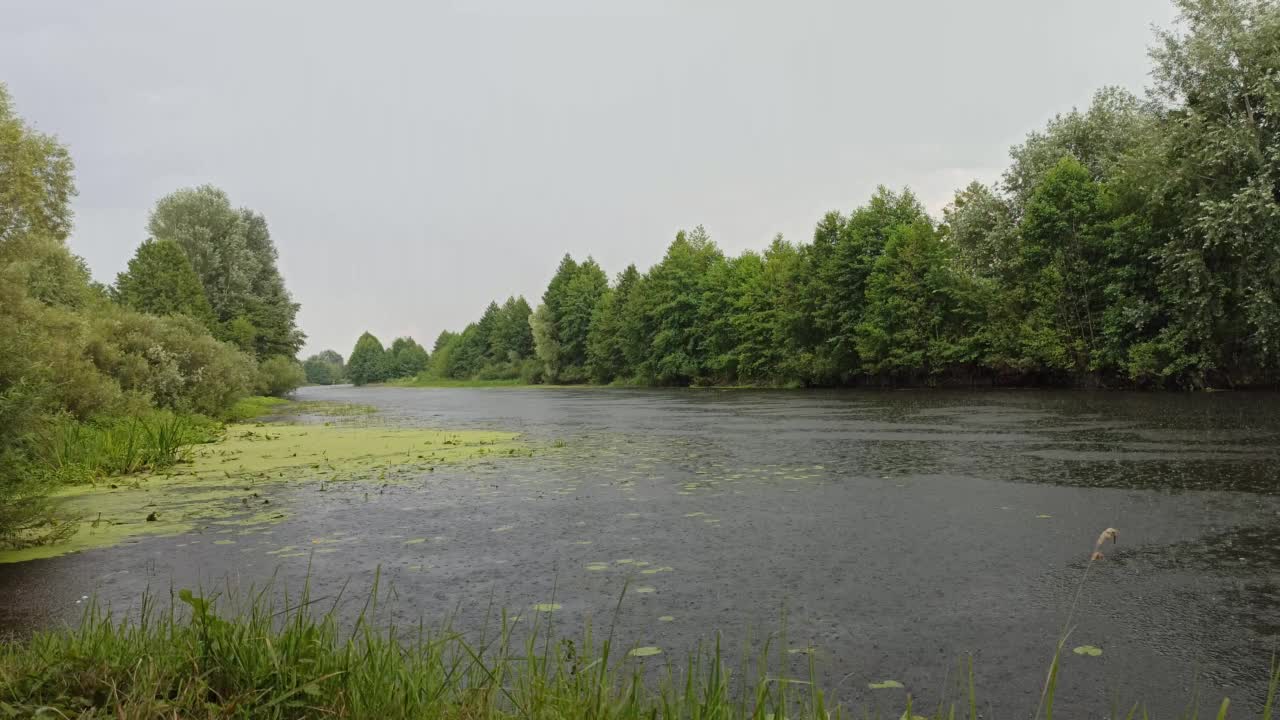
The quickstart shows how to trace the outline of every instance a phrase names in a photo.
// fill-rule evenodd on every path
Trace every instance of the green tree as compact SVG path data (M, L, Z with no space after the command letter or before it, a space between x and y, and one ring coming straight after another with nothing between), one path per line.
M898 225L893 229L866 282L864 318L857 328L857 349L864 372L898 381L932 380L946 371L973 365L980 355L970 335L978 312L961 276L954 271L947 250L930 222L920 219L908 225Z
M7 87L0 83L0 246L22 235L46 237L59 241L65 240L70 231L73 217L70 201L76 194L73 176L74 165L66 149L54 137L33 131L16 114Z
M595 309L588 334L588 346L587 369L593 382L607 383L617 379L631 378L635 370L627 356L625 327L630 299L640 279L640 274L633 263L617 276L613 287L602 296Z
M410 337L395 338L389 350L389 371L390 377L412 377L427 369L429 359L427 351L423 347Z
M1159 290L1166 318L1153 339L1134 348L1130 369L1132 376L1194 385L1275 382L1280 374L1280 243L1280 126L1280 93L1276 93L1276 68L1280 66L1280 8L1275 3L1252 0L1174 0L1180 12L1180 28L1161 33L1153 57L1154 96L1161 102L1162 121L1154 155L1163 161L1145 176L1149 186L1146 217L1159 240Z
M296 354L305 338L295 323L298 305L292 301L276 266L277 253L263 216L246 209L233 209L225 192L206 185L177 191L161 199L151 214L148 227L151 238L173 241L183 249L200 279L217 320L225 326L221 336L239 343L248 335L241 329L229 325L241 318L254 325L252 348L259 357Z
M257 392L262 395L284 397L306 382L306 374L302 365L293 358L282 356L275 356L262 361L258 364L257 381Z
M181 247L170 241L147 240L142 243L129 263L126 271L118 274L114 288L114 297L123 305L142 312L159 315L186 314L209 326L215 326L212 309L204 292L204 288Z
M345 380L345 367L343 357L334 350L326 350L306 358L303 364L304 372L308 383L319 385L330 385L340 383Z
M529 320L532 310L526 300L522 297L508 297L502 306L491 334L489 356L495 362L504 362L517 363L533 355L533 339Z
M1023 316L1023 354L1030 367L1079 373L1096 369L1094 362L1100 343L1104 308L1103 287L1106 280L1105 235L1106 220L1101 213L1101 190L1087 167L1071 156L1066 156L1044 175L1026 204L1021 226L1021 242L1018 274L1024 290L1019 314Z
M597 304L608 289L607 278L601 268L590 258L580 265L566 254L543 296L542 306L529 319L537 357L543 362L546 376L551 382L579 382L586 379L587 346L591 320Z
M384 381L388 379L389 367L389 359L381 342L369 332L365 332L358 339L349 357L347 368L348 379L357 386Z

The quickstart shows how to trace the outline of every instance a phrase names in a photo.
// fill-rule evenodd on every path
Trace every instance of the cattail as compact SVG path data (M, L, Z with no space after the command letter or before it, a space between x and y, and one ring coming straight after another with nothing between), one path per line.
M1114 545L1117 541L1118 531L1114 528L1106 528L1099 536L1095 545L1095 549L1091 555L1090 560L1092 561L1103 560L1105 556L1100 550L1107 540L1110 540Z

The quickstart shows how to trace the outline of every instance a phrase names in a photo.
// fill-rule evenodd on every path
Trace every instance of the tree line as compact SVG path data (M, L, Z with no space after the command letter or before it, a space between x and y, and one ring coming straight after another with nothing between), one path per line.
M295 325L297 309L276 266L276 250L264 218L251 210L233 208L224 192L208 186L178 191L160 200L150 216L147 238L111 287L92 282L86 263L66 247L73 220L70 202L76 194L71 156L57 139L34 130L16 114L7 88L0 83L0 546L17 546L44 541L69 527L44 500L51 488L176 461L176 445L207 435L246 394L286 394L304 381L302 367L292 358L305 338Z
M791 243L778 236L765 250L727 257L701 227L678 233L662 260L643 273L632 265L609 281L598 264L565 256L534 311L520 298L489 306L480 320L458 333L443 333L434 346L427 373L452 378L522 377L529 382L806 385L984 383L1191 388L1275 385L1280 379L1280 30L1280 8L1274 3L1249 0L1176 0L1182 16L1177 30L1159 32L1151 53L1153 83L1143 99L1116 87L1097 92L1088 108L1059 115L1010 151L1010 165L997 183L971 183L934 219L910 191L881 188L852 212L830 212L817 222L811 242Z

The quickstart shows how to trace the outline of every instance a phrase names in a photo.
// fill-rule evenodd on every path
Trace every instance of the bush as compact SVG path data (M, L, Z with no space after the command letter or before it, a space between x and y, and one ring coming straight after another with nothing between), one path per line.
M87 352L97 367L117 380L121 388L138 394L156 406L181 412L194 412L215 417L223 415L241 396L247 395L257 378L252 359L229 344L215 340L197 320L185 316L155 317L120 308L109 307L93 318L93 332Z
M526 384L541 384L544 380L545 368L545 364L537 358L527 358L521 362L519 375L520 380Z
M307 381L306 375L302 365L292 358L281 356L274 356L261 362L258 367L256 389L259 394L276 397L282 397L292 392Z

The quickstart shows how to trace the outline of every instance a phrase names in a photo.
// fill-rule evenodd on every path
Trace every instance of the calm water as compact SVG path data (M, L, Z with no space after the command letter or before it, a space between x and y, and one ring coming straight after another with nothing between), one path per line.
M1280 396L1244 394L1172 395L1017 392L817 392L570 390L456 390L307 388L300 397L375 404L381 421L401 425L511 429L558 450L433 473L380 491L364 486L319 491L306 482L275 493L294 517L253 540L220 547L194 536L152 539L53 560L0 567L0 627L29 627L73 617L82 596L93 593L124 609L147 587L259 583L275 572L295 584L308 566L321 594L339 586L368 587L378 566L397 591L396 611L406 619L455 612L461 625L477 626L490 605L520 609L555 598L561 628L611 622L623 583L632 582L616 623L624 644L658 645L674 658L718 628L736 657L746 640L786 627L788 646L811 650L827 683L846 704L901 709L902 690L868 691L867 682L895 678L919 698L935 699L953 662L972 652L986 717L1026 716L1033 710L1058 630L1098 533L1115 526L1120 539L1089 577L1069 646L1102 647L1099 658L1068 654L1063 663L1059 706L1074 717L1096 716L1140 697L1163 716L1182 708L1196 679L1211 699L1229 692L1236 707L1259 702L1280 627ZM267 553L288 544L326 552L286 559Z

